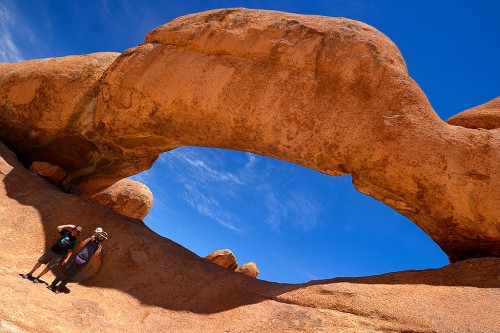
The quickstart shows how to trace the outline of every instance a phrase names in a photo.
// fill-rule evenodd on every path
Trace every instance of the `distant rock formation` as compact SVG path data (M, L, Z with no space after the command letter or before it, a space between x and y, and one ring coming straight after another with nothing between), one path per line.
M152 207L153 203L153 195L150 190L145 184L129 179L122 179L105 190L92 197L96 201L106 206L123 215L142 220L148 213Z
M475 129L482 129L491 130L500 128L500 97L498 97L486 103L472 108L464 111L448 119L446 122L452 125L461 126L468 128Z
M259 273L259 270L257 266L254 262L249 262L240 266L238 266L236 257L231 250L227 249L222 250L217 250L209 254L205 259L225 268L251 277L256 278Z
M421 89L411 78L399 50L386 36L368 25L348 19L299 15L247 9L225 9L184 16L148 32L144 43L121 54L107 53L28 61L12 64L0 63L0 136L28 165L34 161L43 161L62 167L69 176L71 192L90 197L128 176L149 168L161 153L185 145L223 148L251 152L299 164L329 175L351 174L356 189L388 205L414 222L440 246L452 262L475 257L500 256L500 131L490 128L490 119L477 130L446 124L435 113Z
M205 259L225 268L229 270L233 270L234 271L237 267L237 261L235 256L232 252L232 251L228 249L223 249L225 250L217 250L211 253L205 257Z
M249 262L235 268L235 272L236 272L255 278L258 276L259 272L259 270L257 266L254 262Z

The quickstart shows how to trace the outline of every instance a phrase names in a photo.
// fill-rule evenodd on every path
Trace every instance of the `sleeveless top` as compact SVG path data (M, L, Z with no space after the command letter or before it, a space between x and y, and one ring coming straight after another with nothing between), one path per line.
M78 254L79 257L84 260L88 262L92 257L95 253L99 247L99 245L98 243L94 241L89 241L85 246Z

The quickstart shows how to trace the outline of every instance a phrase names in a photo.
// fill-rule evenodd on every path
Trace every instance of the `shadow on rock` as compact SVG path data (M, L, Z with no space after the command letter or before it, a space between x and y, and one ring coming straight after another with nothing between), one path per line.
M470 260L433 270L397 272L378 276L358 278L339 278L292 285L275 283L254 279L225 269L203 259L190 251L150 230L142 221L122 216L90 200L62 192L26 169L4 145L0 143L0 154L5 162L0 159L0 168L7 197L14 200L3 199L5 213L1 217L1 224L8 235L29 235L25 239L9 238L9 244L2 242L0 250L15 253L24 253L36 259L35 252L48 247L56 238L58 225L71 223L83 226L83 236L88 238L96 226L102 226L111 236L104 244L104 256L102 262L95 262L76 279L88 287L113 288L130 294L145 304L176 310L184 310L200 313L213 313L277 298L284 293L314 285L347 282L355 284L422 284L438 286L465 286L485 288L500 288L500 259L482 260Z

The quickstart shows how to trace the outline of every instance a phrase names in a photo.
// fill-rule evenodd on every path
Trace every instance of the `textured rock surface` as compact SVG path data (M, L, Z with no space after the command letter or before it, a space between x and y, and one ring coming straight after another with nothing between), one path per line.
M481 128L484 129L500 129L500 96L491 101L473 108L464 111L448 119L446 122L452 125L461 126L468 128L477 129Z
M74 56L26 61L12 64L0 63L0 137L16 149L26 162L43 161L62 167L68 174L76 175L94 170L96 166L109 164L105 157L102 147L98 149L92 142L91 136L94 125L91 97L97 93L98 81L104 71L117 57L119 53L96 53L83 56Z
M231 270L235 270L237 267L237 261L235 255L229 249L225 249L223 250L217 250L211 253L207 256L206 255L205 259L225 268Z
M146 185L136 181L128 179L122 179L105 190L92 197L96 201L106 206L123 215L142 220L147 215L153 204L153 195Z
M30 169L31 170L50 182L56 185L60 183L65 179L67 175L64 169L46 162L35 161L31 164Z
M254 262L249 262L235 268L235 272L237 272L246 275L250 277L256 278L258 276L259 272L259 270L257 266Z
M332 175L351 174L354 186L361 192L383 202L409 218L428 234L448 255L451 261L483 256L500 256L500 134L498 130L477 130L446 124L436 115L423 92L409 76L404 62L396 46L384 35L368 25L347 19L297 15L256 10L231 9L207 12L183 17L148 33L145 43L123 53L100 75L117 54L103 54L33 61L0 65L1 136L28 161L38 159L62 166L71 177L74 191L91 196L121 179L150 167L160 153L184 145L218 147L252 152L292 162ZM81 154L74 155L75 145Z
M490 258L470 260L434 270L400 272L371 277L324 280L295 285L272 283L255 279L226 270L197 256L175 243L156 234L137 220L115 214L93 201L61 192L33 173L26 170L4 146L0 144L0 305L0 331L5 332L140 332L337 332L341 333L378 332L450 333L463 332L495 333L500 331L498 316L500 312L500 259ZM85 236L98 225L109 231L110 238L104 245L105 254L99 271L95 276L81 284L69 284L70 293L55 295L45 288L22 279L19 275L32 267L34 260L55 240L54 228L69 221L83 226ZM49 273L43 278L49 283L54 277ZM53 320L59 317L64 310L64 320Z

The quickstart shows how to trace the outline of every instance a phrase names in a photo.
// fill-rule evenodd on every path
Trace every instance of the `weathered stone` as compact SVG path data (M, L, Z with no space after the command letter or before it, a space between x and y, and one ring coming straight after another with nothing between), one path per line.
M491 130L500 128L500 97L498 97L486 103L472 108L464 111L448 119L446 122L452 125L460 126L468 128L477 129L486 129Z
M477 332L494 333L499 331L500 258L488 258L467 260L437 269L400 272L361 278L341 278L298 284L283 284L248 278L217 267L177 244L156 234L146 226L127 217L109 213L108 209L89 200L63 193L24 168L4 145L0 143L0 258L3 266L0 272L0 332L68 332L202 332L206 333L235 332L402 332L431 333ZM53 295L43 287L20 278L19 273L29 270L43 251L57 239L56 227L69 221L82 227L85 236L100 225L111 237L103 243L104 254L100 269L93 271L93 266L86 267L75 279L90 278L81 284L69 283L69 295ZM66 319L54 322L54 315L62 310ZM49 283L55 278L50 271L42 278Z
M98 91L98 81L104 71L117 57L119 53L96 53L82 56L73 56L25 61L17 63L0 63L0 137L11 146L29 163L36 161L43 161L59 166L72 176L76 176L88 173L112 163L107 157L106 150L102 147L97 147L92 141L94 122L93 113L96 95Z
M123 179L114 184L102 192L99 193L92 197L96 201L106 206L123 215L142 220L149 212L153 204L153 195L149 189L145 184L129 179Z
M206 255L205 259L225 268L231 270L235 270L237 267L237 261L235 256L229 249L225 249L223 250L217 250L211 253L207 256Z
M235 268L235 272L236 272L255 278L258 276L259 272L259 270L257 266L254 262L249 262Z
M66 177L67 173L63 169L59 167L46 162L35 161L30 165L30 170L36 173L50 182L56 185L60 184Z
M71 184L77 193L90 197L122 179L150 167L160 153L184 145L224 148L252 152L299 164L329 175L351 174L354 186L361 192L383 202L410 219L422 229L455 261L473 257L500 256L500 153L500 132L496 130L475 130L446 124L436 114L418 85L410 78L399 50L386 36L366 24L346 19L242 9L229 9L184 16L150 32L144 44L128 50L118 57L101 76L102 71L117 55L106 56L107 62L93 62L95 55L23 62L18 64L0 64L0 109L0 136L8 141L27 161L42 160L63 167L71 177ZM60 106L65 105L61 123L56 127ZM65 90L61 84L74 84L74 89Z

